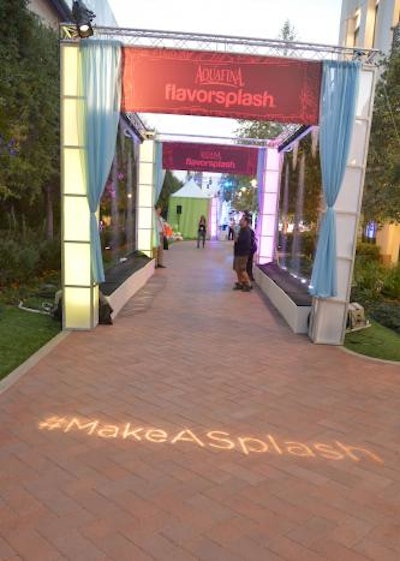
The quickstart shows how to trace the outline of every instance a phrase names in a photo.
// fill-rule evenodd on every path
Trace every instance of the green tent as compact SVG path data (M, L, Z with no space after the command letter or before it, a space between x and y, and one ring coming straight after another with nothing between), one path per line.
M182 188L170 196L168 210L168 216L167 221L173 229L175 233L180 232L184 239L197 237L197 230L200 217L204 214L209 224L209 219L211 204L211 197L203 192L194 180L190 179Z

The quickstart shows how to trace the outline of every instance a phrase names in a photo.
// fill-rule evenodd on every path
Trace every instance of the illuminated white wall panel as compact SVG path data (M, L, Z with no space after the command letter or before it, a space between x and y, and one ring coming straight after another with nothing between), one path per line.
M150 207L141 207L140 213L138 216L138 226L139 230L144 230L148 229L149 224L151 225L152 223L154 211L153 207L152 206Z
M144 185L153 185L154 177L154 162L142 161L141 160L140 179L141 183ZM150 157L152 156L148 154L148 151L146 151L146 157Z
M146 246L148 243L148 231L146 230L142 230L138 229L137 236L137 241L138 247L146 247Z
M78 146L78 121L77 117L79 105L78 99L64 97L63 102L63 112L64 116L63 131L63 135L62 139L65 146Z
M78 45L73 45L62 45L62 65L61 69L62 89L62 95L76 97L78 93L78 72L77 74L79 52Z
M63 170L63 177L62 179L65 187L64 194L69 195L77 195L86 196L86 184L84 180L84 174L82 168L82 161L79 149L64 147L63 154L64 163Z
M90 246L86 243L72 243L64 242L64 258L68 266L65 271L64 278L66 286L79 286L81 287L89 285L91 280L90 255Z
M64 221L64 239L70 241L90 242L90 212L87 197L77 196L65 196L64 201L64 209L65 215L69 217L72 216L73 220Z
M155 219L154 206L155 178L155 140L145 140L139 148L138 185L137 210L137 230L138 250L152 258L154 217Z
M137 197L137 203L139 208L148 208L152 207L153 203L153 190L151 185L145 186L143 185L141 189L139 191Z
M278 217L277 209L280 178L280 157L276 148L268 148L266 153L264 174L264 191L262 201L263 201L258 218L261 222L261 226L258 253L256 259L257 262L263 264L273 261Z
M337 246L341 248L341 252L339 256L343 258L352 260L353 256L354 244L353 238L354 232L357 226L357 217L353 214L345 215L347 214L338 214L336 222L336 234Z
M63 290L63 297L68 304L69 305L64 306L64 316L63 320L66 326L72 326L73 329L91 329L93 321L88 311L92 309L92 296L91 291L87 290L87 288L77 288L65 286Z
M356 108L356 115L353 126L352 139L348 161L341 189L335 205L337 234L336 239L337 249L336 265L337 277L337 297L324 299L313 298L313 302L309 335L313 342L317 343L339 345L343 344L345 334L353 271L357 240L357 232L360 215L365 173L368 151L369 137L372 115L375 79L375 68L365 66L361 71L359 91Z
M359 193L357 189L352 189L352 185L358 185L362 180L362 169L360 168L348 167L345 171L342 188L338 195L336 203L337 208L343 208L349 204L352 208L357 208L358 203Z
M262 231L264 235L265 236L270 237L274 235L275 229L275 225L273 221L271 220L270 216L266 215L267 216L262 216L261 221L262 227Z
M62 278L63 300L63 329L92 329L98 322L98 287L92 281L91 273L90 222L90 214L86 195L87 191L83 160L83 148L79 139L80 125L78 117L79 113L79 104L83 102L78 95L78 75L79 53L78 44L61 44L61 170L62 192Z
M218 198L214 196L211 200L210 205L210 219L209 217L210 233L211 239L216 239L217 237L217 233L218 211Z

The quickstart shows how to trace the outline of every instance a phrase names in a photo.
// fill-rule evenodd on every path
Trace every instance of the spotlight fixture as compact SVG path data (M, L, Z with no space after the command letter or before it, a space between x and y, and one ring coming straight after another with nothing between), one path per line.
M367 53L364 52L360 50L355 50L353 53L353 60L356 61L361 61L365 57Z
M91 10L89 10L81 0L74 0L72 10L72 17L75 23L76 23L78 35L82 38L87 38L93 35L93 29L91 23L96 16Z

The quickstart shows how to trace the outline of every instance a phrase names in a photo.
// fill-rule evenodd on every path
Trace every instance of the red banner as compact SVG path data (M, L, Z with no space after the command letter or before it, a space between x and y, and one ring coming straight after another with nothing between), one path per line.
M162 169L202 171L237 175L256 176L257 170L258 150L255 148L239 146L229 146L214 144L202 144L179 142L163 142Z
M321 62L292 59L209 52L129 47L124 47L123 93L122 110L127 112L166 113L226 117L236 119L277 121L277 122L313 125L318 124L320 89L322 66Z

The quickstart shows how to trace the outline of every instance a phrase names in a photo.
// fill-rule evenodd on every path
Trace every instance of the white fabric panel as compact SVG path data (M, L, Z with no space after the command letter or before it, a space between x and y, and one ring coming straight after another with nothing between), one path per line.
M153 190L152 185L148 185L140 184L138 191L138 206L141 207L152 207L153 203Z
M337 302L333 299L323 300L314 299L311 324L310 335L314 343L338 345L341 341L343 329L345 328L345 315L347 306L343 303Z
M337 262L337 298L341 300L346 300L348 296L348 291L349 287L348 280L351 274L352 264L352 259L347 260L345 259L338 259Z
M64 239L67 241L79 241L90 242L90 212L87 197L79 197L69 196L64 198L64 216L71 218L63 221L64 229Z
M84 179L84 171L82 165L81 149L77 148L64 148L63 155L63 174L64 194L81 195L86 195L86 185Z
M263 214L268 215L272 215L275 217L276 212L277 200L277 193L265 193L264 196L264 203Z
M65 280L65 284L71 286L90 286L91 277L90 252L90 243L71 243L65 242L64 245Z
M356 111L356 117L363 118L368 118L371 93L373 85L374 75L372 71L362 71L360 77L359 94L357 102Z
M360 168L354 168L348 167L345 173L341 191L339 193L335 206L336 212L345 211L354 211L358 208L360 193L362 186L362 182L363 170Z
M62 141L65 146L79 146L78 135L78 110L79 100L74 98L65 98L62 103L63 105L63 122Z
M353 258L355 238L354 240L354 234L357 225L356 221L357 219L356 215L341 214L337 214L336 219L336 229L337 251L337 255L340 257L344 257Z
M78 84L76 68L78 67L78 60L79 52L78 45L63 45L61 50L62 70L61 79L62 77L63 92L65 96L78 96Z
M141 206L140 211L138 218L138 228L141 229L148 229L152 227L152 223L154 211L152 207L142 207Z
M90 288L86 288L64 287L63 295L65 302L65 313L64 322L67 329L89 329L92 327L91 322L91 315L86 312L91 310L92 302L92 291Z
M154 166L152 163L140 161L139 174L139 181L140 185L151 185L153 184L154 176Z
M353 166L362 166L365 153L365 148L366 132L369 127L368 121L356 120L353 130L352 138L350 146L348 165Z

